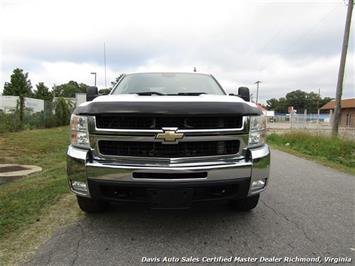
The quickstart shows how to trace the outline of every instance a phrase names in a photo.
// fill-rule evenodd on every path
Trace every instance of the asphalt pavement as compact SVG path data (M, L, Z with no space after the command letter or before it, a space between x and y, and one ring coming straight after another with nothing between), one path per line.
M141 265L143 260L151 262L144 265L151 265L158 260L162 261L166 256L171 261L164 265L177 265L173 260L195 260L194 265L200 264L202 260L213 260L208 265L214 265L219 260L238 257L248 260L256 258L259 263L261 258L286 257L295 260L305 258L315 258L319 256L324 264L325 257L340 258L355 258L354 222L355 177L321 165L274 149L272 155L271 178L268 188L262 195L258 205L253 211L246 213L234 211L224 204L202 205L188 210L174 211L162 211L152 210L142 207L115 206L107 213L86 216L76 224L60 230L42 246L27 265ZM219 264L234 265L225 261Z

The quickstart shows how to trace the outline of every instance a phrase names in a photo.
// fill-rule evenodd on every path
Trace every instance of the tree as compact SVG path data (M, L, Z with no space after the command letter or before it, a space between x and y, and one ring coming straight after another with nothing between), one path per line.
M28 73L23 73L23 69L17 68L13 70L13 73L10 78L10 82L5 82L3 93L3 95L8 95L19 96L19 111L20 119L21 123L23 121L24 105L25 105L24 101L24 97L28 97L32 96L32 87L31 82L28 78Z
M317 107L317 103L320 102L319 95L318 93L311 92L307 94L306 95L305 109L307 109L307 112L310 113L316 113L318 112ZM319 105L319 109L321 107L320 103Z
M53 93L55 97L74 98L76 93L86 93L86 90L89 86L83 83L80 83L80 84L74 81L68 81L70 82L66 83L56 86L56 84L53 88Z
M293 106L297 111L299 113L305 112L304 111L306 107L306 103L307 93L303 91L299 90L297 90L286 94L286 99L289 106Z
M12 75L11 73L10 82L5 82L3 93L3 95L8 95L19 96L28 97L32 95L32 87L31 82L28 78L28 73L23 73L22 69L17 68L13 70L13 74Z
M288 103L286 98L282 97L279 99L279 103L278 106L275 110L276 113L287 113L288 111L288 109L289 103Z
M267 109L269 110L273 110L277 113L287 113L288 105L286 98L283 97L278 99L274 98L267 100Z
M91 87L89 85L82 83L80 83L79 86L79 92L82 93L86 93L88 87Z
M40 82L40 83L36 85L36 90L34 92L34 96L35 98L44 100L48 101L52 101L53 97L53 96L52 92L50 92L48 87L45 86L43 82Z
M113 88L103 88L105 89L100 89L99 92L99 94L104 95L106 95L110 93L112 89Z
M56 125L59 126L67 125L69 123L71 111L73 108L71 102L63 98L64 97L61 97L57 98L54 104L55 106L55 113Z
M271 99L270 99L266 101L267 103L267 109L270 110L274 110L278 107L279 103L278 99L274 98L273 98Z
M278 99L274 98L267 100L267 110L273 110L277 113L288 113L288 106L292 106L296 109L298 113L303 113L306 108L309 113L317 113L317 107L321 107L332 99L328 97L320 98L318 94L313 92L308 93L300 90L296 90L286 94L286 97L282 97Z

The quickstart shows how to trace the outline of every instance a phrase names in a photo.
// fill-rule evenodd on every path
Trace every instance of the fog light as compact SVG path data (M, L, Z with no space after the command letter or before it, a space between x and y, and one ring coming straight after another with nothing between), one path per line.
M87 193L88 191L86 182L72 181L71 183L73 190L84 193Z
M251 190L254 191L264 188L266 183L266 179L262 179L262 180L253 181L251 186Z

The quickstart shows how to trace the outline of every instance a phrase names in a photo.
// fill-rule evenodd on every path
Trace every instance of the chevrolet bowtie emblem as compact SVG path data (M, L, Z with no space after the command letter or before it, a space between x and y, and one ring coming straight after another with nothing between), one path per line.
M184 133L177 133L177 128L163 128L163 133L157 133L155 137L157 139L162 140L163 144L164 142L169 143L177 143L177 140L185 138L184 137Z

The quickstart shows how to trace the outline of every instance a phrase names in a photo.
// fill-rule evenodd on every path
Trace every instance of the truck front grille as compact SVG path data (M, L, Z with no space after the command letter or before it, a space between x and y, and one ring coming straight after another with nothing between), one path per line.
M115 156L124 156L147 157L164 157L168 158L208 156L223 155L235 154L238 153L240 144L239 140L217 141L184 142L181 142L177 144L164 144L157 142L140 142L122 141L100 140L98 143L100 153L104 155Z
M96 115L96 127L104 129L160 129L164 127L176 127L180 129L213 129L234 128L238 128L242 127L242 116L234 117L190 117L168 116L133 116L129 115L124 116L114 115Z

